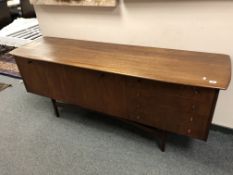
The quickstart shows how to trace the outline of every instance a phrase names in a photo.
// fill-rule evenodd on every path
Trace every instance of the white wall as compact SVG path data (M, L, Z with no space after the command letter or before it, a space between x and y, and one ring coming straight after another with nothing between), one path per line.
M43 34L47 36L53 36L58 37L100 41L151 46L199 51L214 52L229 54L233 59L233 1L215 0L120 0L118 8L97 8L75 7L53 6L36 6L36 11ZM231 85L227 91L221 91L214 116L214 123L220 125L233 128L233 92L232 81Z

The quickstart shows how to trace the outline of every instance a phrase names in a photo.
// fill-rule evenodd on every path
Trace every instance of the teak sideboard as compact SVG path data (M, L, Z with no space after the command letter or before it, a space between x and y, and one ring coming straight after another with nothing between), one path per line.
M174 133L203 140L207 140L209 130L218 96L219 90L223 90L228 87L231 77L231 64L229 56L221 54L216 54L177 50L103 43L47 37L44 37L22 47L16 49L11 52L15 57L27 91L33 93L51 98L54 106L55 111L58 117L57 101L75 105L106 114L142 127L146 129L154 130L160 133L161 148L164 152L166 133Z

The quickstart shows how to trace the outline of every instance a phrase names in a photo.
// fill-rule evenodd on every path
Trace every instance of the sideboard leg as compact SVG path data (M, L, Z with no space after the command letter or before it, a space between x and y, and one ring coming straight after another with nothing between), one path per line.
M163 153L165 150L166 142L167 136L167 132L165 131L161 131L161 136L160 140L161 138L160 143L160 148Z
M57 104L55 99L51 99L53 106L55 114L57 117L60 117L58 109Z

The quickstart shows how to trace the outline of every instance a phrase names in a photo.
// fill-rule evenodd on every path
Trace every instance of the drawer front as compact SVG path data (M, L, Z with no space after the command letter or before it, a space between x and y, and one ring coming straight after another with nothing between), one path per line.
M127 85L130 89L129 102L131 105L129 111L129 115L130 120L147 125L172 132L196 138L205 140L208 134L208 130L210 123L212 119L212 112L213 106L216 100L216 91L212 89L193 87L186 86L182 85L177 85L152 81L148 80L130 79Z

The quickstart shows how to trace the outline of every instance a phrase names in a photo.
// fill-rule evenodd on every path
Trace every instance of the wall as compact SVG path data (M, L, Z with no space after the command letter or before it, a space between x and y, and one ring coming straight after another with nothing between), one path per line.
M49 36L90 40L151 46L199 51L213 52L229 54L233 59L233 1L215 0L124 0L120 0L118 7L114 8L96 8L53 6L36 6L35 8L43 34ZM233 81L228 90L220 93L214 117L214 123L220 125L233 128Z

